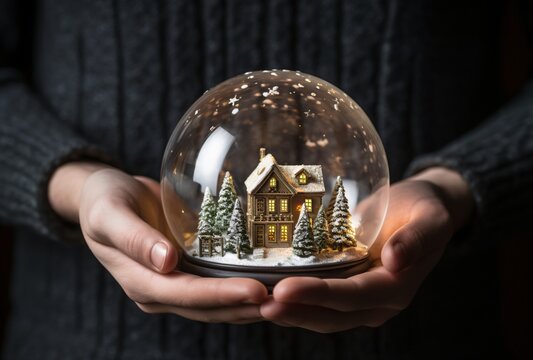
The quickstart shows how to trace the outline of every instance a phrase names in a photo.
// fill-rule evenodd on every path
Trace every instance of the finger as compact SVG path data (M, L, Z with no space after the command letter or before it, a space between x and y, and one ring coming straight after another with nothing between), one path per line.
M381 325L399 312L397 310L385 309L378 309L350 312L341 312L326 308L314 306L287 304L279 303L275 301L270 301L260 306L261 314L267 321L280 322L290 326L294 326L321 333L328 333L346 330L362 326L376 327Z
M264 285L256 280L244 278L205 278L181 272L177 272L161 275L143 267L123 254L117 251L117 254L103 263L133 301L144 303L158 303L181 307L204 308L209 308L227 306L235 306L245 304L260 304L268 299L268 292Z
M161 203L161 190L160 183L150 178L142 176L134 176L134 178L145 186Z
M245 304L260 304L268 299L268 292L264 285L256 280L245 278L205 278L184 273L173 273L168 275L156 277L150 284L150 291L160 302L181 307L207 307L230 306Z
M138 307L143 311L150 314L166 313L178 315L192 320L210 323L216 323L227 322L235 324L245 324L262 321L264 320L260 313L258 305L246 305L231 307L196 309L176 307L162 304L143 304L137 303Z
M366 310L380 308L402 309L407 306L411 299L404 289L399 289L403 284L398 277L382 268L381 268L346 279L327 279L295 277L285 279L276 285L273 292L274 298L277 302L291 304L301 304L326 307L339 311L349 312L359 310Z
M89 219L89 228L91 233L91 238L105 245L112 246L144 266L162 273L166 273L174 269L177 263L177 251L168 239L159 232L144 221L130 208L124 204L109 202L99 206L91 212Z
M441 256L442 251L438 251L429 254L415 266L410 267L398 273L392 273L383 267L379 267L367 272L344 279L324 279L301 277L295 277L284 279L276 285L273 291L273 297L278 302L290 304L301 304L325 307L344 312L367 310L378 308L385 308L395 310L402 310L409 305L421 283Z
M383 248L381 255L383 266L388 270L392 272L398 272L419 261L427 254L432 253L444 247L452 234L451 220L448 213L443 206L428 206L414 207L410 220L393 234L386 243Z
M91 249L106 268L118 282L129 297L133 300L140 303L158 303L181 307L209 308L227 306L234 306L246 304L260 304L268 299L268 292L265 286L256 280L245 278L205 278L181 272L173 272L166 274L159 274L139 264L120 251L101 244L97 242L90 242Z

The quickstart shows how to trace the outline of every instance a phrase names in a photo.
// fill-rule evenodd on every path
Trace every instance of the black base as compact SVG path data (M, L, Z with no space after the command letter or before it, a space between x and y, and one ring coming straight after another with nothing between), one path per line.
M285 278L296 276L307 276L323 278L346 278L367 271L370 267L371 263L368 256L354 261L346 262L335 264L326 264L302 266L280 267L250 267L227 264L221 264L203 260L197 257L192 257L184 253L180 263L180 270L184 272L206 277L217 277L221 278L230 277L243 277L255 279L263 283L267 288L272 289L275 284Z

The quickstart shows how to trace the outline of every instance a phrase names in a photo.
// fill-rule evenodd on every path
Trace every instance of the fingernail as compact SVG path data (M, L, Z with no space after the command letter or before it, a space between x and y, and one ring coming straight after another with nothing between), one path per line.
M151 253L151 259L152 263L157 269L161 270L164 266L168 251L168 248L166 244L162 242L160 242L155 244L152 248Z

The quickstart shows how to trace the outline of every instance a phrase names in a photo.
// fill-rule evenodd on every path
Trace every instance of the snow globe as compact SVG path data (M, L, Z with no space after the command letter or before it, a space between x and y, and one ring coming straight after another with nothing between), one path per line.
M169 140L163 159L161 176L162 202L167 223L183 255L180 260L180 270L205 276L223 277L240 276L255 278L271 286L284 277L293 276L345 277L364 271L369 267L368 250L375 240L383 223L388 203L389 181L388 164L382 143L370 120L356 102L341 90L326 81L298 71L270 70L246 73L232 78L205 92L182 117Z

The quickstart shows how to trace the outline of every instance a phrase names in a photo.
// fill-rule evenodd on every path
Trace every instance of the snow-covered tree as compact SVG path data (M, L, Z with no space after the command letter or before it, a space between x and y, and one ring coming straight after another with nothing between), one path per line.
M334 249L342 251L345 248L356 246L355 238L347 199L345 195L345 190L341 182L341 184L338 189L330 224L331 237L330 242L330 247Z
M210 236L215 234L215 222L217 206L215 201L212 196L212 195L210 190L208 186L205 190L200 212L199 215L198 234L201 235Z
M317 254L318 250L316 245L312 237L312 232L308 215L305 204L302 204L300 213L299 218L296 224L294 232L292 244L293 250L293 254L302 257L306 257Z
M327 221L331 224L332 220L331 216L332 216L337 195L339 187L343 187L343 183L341 178L342 177L338 176L335 183L328 205L326 209L326 215Z
M220 191L217 208L217 213L215 222L216 232L221 235L223 235L227 233L235 202L237 198L236 192L234 186L233 179L229 172L226 172Z
M225 251L230 252L244 254L252 254L252 249L249 238L247 233L246 222L246 218L243 211L239 200L236 199L233 210L229 226L225 244Z
M318 212L314 222L313 231L313 238L319 252L327 248L330 242L329 240L330 238L329 233L328 224L323 206L321 206Z

